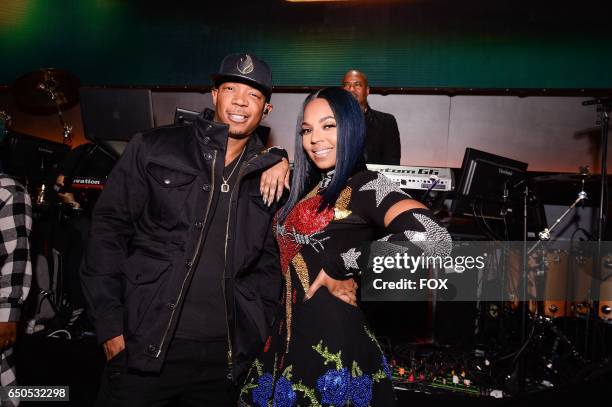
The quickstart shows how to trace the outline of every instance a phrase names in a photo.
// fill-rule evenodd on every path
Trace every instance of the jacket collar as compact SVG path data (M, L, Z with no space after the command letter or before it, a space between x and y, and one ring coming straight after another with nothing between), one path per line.
M199 116L195 120L196 134L198 142L205 145L209 148L215 149L224 155L226 150L229 133L228 134L229 126L228 125L212 121ZM273 154L269 154L262 142L256 130L249 137L246 147L245 156L249 166L247 172L253 171L270 166L280 161L281 157Z
M218 150L225 151L227 143L229 125L218 123L211 120L208 120L200 116L198 116L195 121L196 135L198 142L206 146L206 147Z
M209 120L201 116L198 116L195 121L197 130L197 136L200 141L208 145L212 148L219 149L225 151L227 144L229 126L226 124L216 122L212 120ZM247 144L247 154L251 153L252 154L263 150L265 147L261 141L256 129L249 137L249 140Z

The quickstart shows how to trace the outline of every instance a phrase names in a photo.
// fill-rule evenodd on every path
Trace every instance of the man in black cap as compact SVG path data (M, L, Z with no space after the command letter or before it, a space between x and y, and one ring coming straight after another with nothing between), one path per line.
M236 384L265 341L281 291L277 248L271 232L271 221L289 168L284 150L265 149L254 133L260 122L272 109L270 102L272 79L269 66L252 54L227 55L214 77L212 96L216 111L212 122L199 117L194 123L157 128L134 136L113 170L93 212L90 240L81 273L84 292L99 341L103 345L107 360L98 400L100 406L227 406L236 404Z
M343 88L352 93L359 103L361 108L364 113L366 124L366 129L365 150L364 155L367 163L393 165L400 165L401 153L401 147L400 136L396 120L393 115L375 110L370 107L367 100L370 90L367 77L365 74L357 70L351 69L345 73L342 83Z

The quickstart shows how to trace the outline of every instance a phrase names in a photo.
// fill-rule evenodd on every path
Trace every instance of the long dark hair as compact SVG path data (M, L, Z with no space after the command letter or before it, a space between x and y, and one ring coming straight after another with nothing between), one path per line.
M298 117L296 128L294 160L294 167L292 178L291 192L285 205L280 209L278 217L279 221L283 221L299 200L321 180L321 170L310 160L303 147L301 132L305 109L309 102L317 98L325 99L329 104L335 118L337 128L336 161L335 172L329 185L322 194L323 199L319 211L334 204L349 178L355 173L366 168L363 153L365 134L365 121L364 116L357 101L349 92L337 87L328 87L311 94L305 99Z

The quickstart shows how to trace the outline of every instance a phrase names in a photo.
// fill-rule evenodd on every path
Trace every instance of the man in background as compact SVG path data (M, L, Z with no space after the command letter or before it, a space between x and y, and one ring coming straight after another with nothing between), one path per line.
M0 373L0 382L2 387L17 385L16 379L13 346L17 338L18 322L20 321L22 305L27 297L31 286L32 278L29 237L32 229L32 211L30 198L23 186L5 174L0 172L0 298L0 348L1 352ZM19 404L18 400L10 399L2 402L2 406L15 406Z
M374 110L369 105L367 99L370 92L367 76L363 73L353 69L346 72L343 78L342 85L344 89L352 93L359 103L361 108L364 113L366 122L365 157L367 163L375 164L400 165L401 153L401 147L399 131L395 117L390 114Z

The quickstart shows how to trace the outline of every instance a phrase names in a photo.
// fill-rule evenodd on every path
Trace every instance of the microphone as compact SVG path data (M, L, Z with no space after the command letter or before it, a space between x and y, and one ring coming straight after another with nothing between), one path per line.
M440 182L440 178L437 175L431 174L429 178L432 182L431 186L427 189L421 200L423 204L427 205L426 202L429 197L430 193L436 185Z

